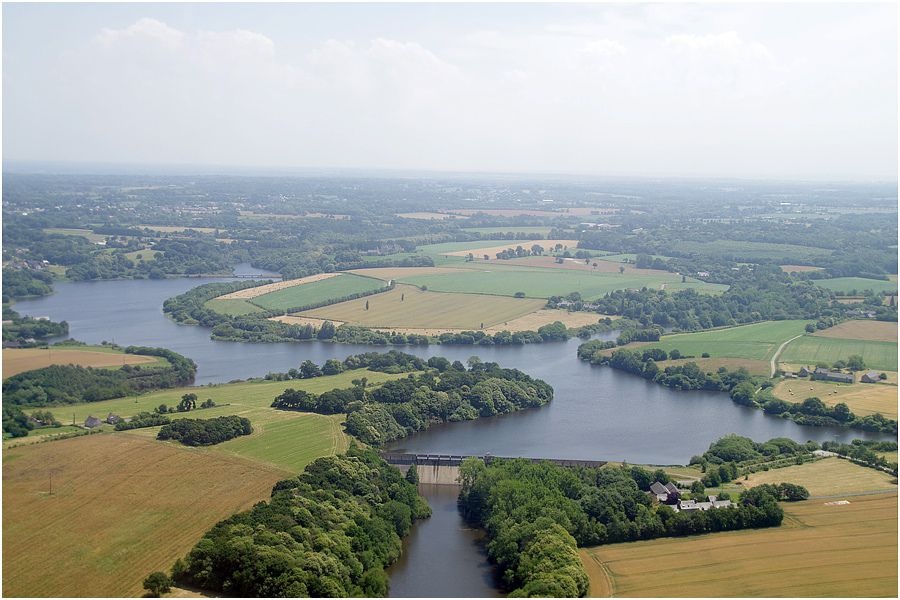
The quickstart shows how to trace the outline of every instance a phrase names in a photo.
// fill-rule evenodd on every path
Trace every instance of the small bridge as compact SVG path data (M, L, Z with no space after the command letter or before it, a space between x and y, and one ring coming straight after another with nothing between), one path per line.
M420 483L450 485L458 485L459 473L459 467L465 458L480 458L488 465L493 460L511 459L513 457L501 457L488 454L479 456L459 455L422 454L380 452L381 457L390 464L397 467L404 473L411 467L416 466ZM543 458L517 457L535 463L549 462L558 466L567 467L585 467L594 468L604 466L608 461L597 461Z

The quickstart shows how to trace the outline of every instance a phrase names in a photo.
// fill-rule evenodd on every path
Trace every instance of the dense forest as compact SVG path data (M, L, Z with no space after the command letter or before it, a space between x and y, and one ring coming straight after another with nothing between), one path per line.
M656 504L647 492L655 475L638 467L566 468L547 463L535 464L526 460L493 460L487 465L481 459L469 458L460 467L461 492L459 498L460 509L468 520L486 530L488 537L487 551L490 560L498 566L503 582L513 597L582 597L588 592L588 579L577 553L578 547L669 536L679 536L740 529L777 526L781 524L783 512L771 490L759 487L743 492L734 507L694 512L675 512L669 506Z
M124 353L160 357L166 359L167 365L125 365L117 369L92 368L73 365L54 365L17 374L5 380L2 387L5 404L37 407L63 405L81 402L91 402L121 397L146 391L188 385L193 382L197 367L194 362L179 354L163 348L129 346L123 349Z
M380 597L388 595L388 580L385 569L401 555L401 540L409 531L414 521L431 515L428 505L417 493L415 485L405 480L398 470L381 460L374 451L351 447L347 454L317 459L297 477L276 483L269 502L262 502L221 522L208 531L184 559L179 559L171 569L175 582L234 597Z
M380 445L402 438L438 423L471 420L543 405L552 400L553 390L549 385L516 369L502 369L495 363L471 359L468 371L460 362L451 363L441 357L432 357L425 363L414 363L415 357L394 352L397 357L409 356L409 364L418 364L424 372L410 374L403 379L391 380L373 389L367 389L365 380L357 380L357 386L351 389L335 390L318 395L290 388L274 399L273 408L328 414L347 413L345 427L347 432L366 444ZM305 363L296 374L300 377L317 373Z

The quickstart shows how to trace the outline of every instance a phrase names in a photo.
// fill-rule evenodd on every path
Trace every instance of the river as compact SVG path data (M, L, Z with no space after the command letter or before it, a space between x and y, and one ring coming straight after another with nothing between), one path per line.
M784 436L799 441L814 440L893 439L887 436L834 428L805 427L734 403L723 393L672 390L610 368L592 366L576 359L577 339L565 342L515 346L452 346L406 347L401 350L423 357L438 355L465 362L472 355L520 370L551 383L556 393L548 406L492 418L437 426L393 444L389 450L453 454L474 454L623 461L654 464L683 464L723 434L736 433L758 440ZM390 348L317 342L266 344L213 342L207 329L174 323L161 312L162 301L202 283L229 279L168 279L58 283L52 296L19 302L13 307L22 314L69 321L71 337L91 344L110 340L122 345L164 346L189 357L198 364L197 384L219 383L285 371L309 359L321 365L326 359ZM464 526L455 510L454 492L422 485L422 490L436 511L432 519L417 526L406 543L405 558L391 569L392 596L494 596L490 569L477 545L477 534ZM266 274L242 264L236 273Z

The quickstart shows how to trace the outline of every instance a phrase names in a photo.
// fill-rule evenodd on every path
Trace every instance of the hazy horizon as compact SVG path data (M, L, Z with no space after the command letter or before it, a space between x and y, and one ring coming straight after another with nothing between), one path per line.
M811 181L897 181L897 10L894 4L648 4L552 5L294 4L290 5L6 4L3 16L3 165L35 163L174 169L272 171L378 171L521 176L680 178Z

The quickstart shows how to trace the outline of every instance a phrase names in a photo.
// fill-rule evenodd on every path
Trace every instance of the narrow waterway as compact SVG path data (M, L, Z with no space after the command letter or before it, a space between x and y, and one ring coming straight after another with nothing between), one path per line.
M553 385L555 398L548 406L494 418L437 426L393 444L389 449L433 453L587 459L657 464L683 464L717 438L731 432L761 440L784 436L799 441L850 440L854 438L893 439L889 436L841 429L806 427L735 404L723 393L671 390L617 370L587 365L576 358L578 339L566 342L516 346L451 346L407 347L399 349L423 357L438 355L463 362L472 356L520 369ZM198 364L197 385L212 384L285 371L308 359L320 364L328 359L391 348L315 342L270 344L213 342L205 328L175 324L162 313L162 301L200 284L227 279L172 279L156 280L58 283L52 296L17 303L14 308L23 314L69 321L71 337L91 344L108 340L116 343L167 347L192 359ZM390 570L393 596L484 596L494 594L490 571L476 542L476 533L464 527L455 510L455 487L425 490L436 516L418 525L405 545L404 559ZM264 274L244 265L242 273Z

